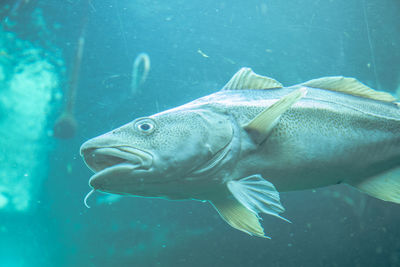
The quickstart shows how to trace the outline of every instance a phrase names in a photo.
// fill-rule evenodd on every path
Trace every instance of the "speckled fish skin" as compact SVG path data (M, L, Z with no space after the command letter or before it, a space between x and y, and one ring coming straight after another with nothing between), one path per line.
M356 182L400 165L400 111L397 104L368 99L337 92L313 88L307 88L308 93L288 110L284 113L266 141L257 147L246 145L241 146L240 157L232 173L231 177L245 177L258 172L266 179L275 185L279 192L315 188L345 182ZM285 88L264 90L243 90L221 91L206 97L199 99L188 105L203 105L213 109L223 110L235 118L238 125L244 125L267 107L300 86L294 86ZM245 131L241 131L241 140L250 139Z
M274 184L278 191L286 191L307 189L364 179L378 173L400 165L400 111L396 104L373 100L321 89L307 88L308 93L284 113L266 141L257 146L242 126L251 120L258 114L289 93L302 86L295 86L277 89L259 90L223 90L170 110L165 111L149 117L156 120L165 116L173 116L183 112L187 114L196 113L200 110L210 113L209 136L217 133L213 124L222 119L231 124L236 138L230 138L231 131L224 133L220 130L219 135L225 135L231 142L228 154L215 168L213 172L209 171L194 178L186 170L195 168L201 162L207 162L211 157L201 158L201 148L192 148L193 152L185 162L175 162L180 165L181 172L160 171L159 176L167 177L168 187L155 187L149 188L137 187L132 191L126 192L103 190L113 193L160 197L175 199L189 198L204 199L202 194L207 191L213 191L215 187L228 181L242 178L255 173L260 174L267 180ZM116 146L124 143L124 139L135 139L131 135L132 122L111 132L91 140L83 146ZM194 131L197 126L194 118L185 122ZM186 135L188 145L196 137ZM173 142L174 136L165 136ZM177 156L177 152L170 157Z

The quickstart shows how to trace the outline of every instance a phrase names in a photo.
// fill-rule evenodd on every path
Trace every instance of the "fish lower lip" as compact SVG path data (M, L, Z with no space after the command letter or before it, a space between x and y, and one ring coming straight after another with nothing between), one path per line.
M97 172L91 177L89 181L89 185L96 190L100 190L101 191L104 186L107 187L107 181L112 181L112 179L104 179L105 177L116 176L128 173L140 167L139 163L137 165L125 162L126 163L121 163L111 166L107 167L104 169Z

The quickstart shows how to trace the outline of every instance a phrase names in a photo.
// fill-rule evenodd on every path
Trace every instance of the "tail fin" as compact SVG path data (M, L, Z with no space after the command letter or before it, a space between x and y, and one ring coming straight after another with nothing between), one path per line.
M400 204L400 167L398 168L392 169L384 173L377 176L372 177L360 182L356 183L348 183L355 187L369 195L382 200L387 201L393 202L399 204Z

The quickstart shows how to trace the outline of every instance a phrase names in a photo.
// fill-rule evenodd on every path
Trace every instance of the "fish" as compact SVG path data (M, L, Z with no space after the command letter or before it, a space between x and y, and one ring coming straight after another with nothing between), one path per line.
M96 191L122 195L161 198L171 200L198 200L210 203L230 226L252 236L268 238L260 222L262 213L290 222L281 215L285 210L280 200L280 192L311 189L344 183L378 199L400 204L400 110L395 98L389 93L375 90L353 78L337 76L319 78L291 86L285 87L275 79L257 74L250 68L241 68L221 90L188 103L150 116L136 119L116 129L87 141L79 149L85 163L95 173L88 182L92 193Z

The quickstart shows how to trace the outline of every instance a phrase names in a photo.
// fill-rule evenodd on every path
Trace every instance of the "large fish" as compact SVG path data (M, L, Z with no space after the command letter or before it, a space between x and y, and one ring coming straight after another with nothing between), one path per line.
M84 143L81 148L81 154L89 168L95 172L88 183L94 190L116 194L173 199L208 200L216 209L224 220L233 227L254 236L266 237L259 221L259 214L264 213L285 219L279 215L285 210L280 202L279 192L308 189L343 183L349 184L370 195L386 201L400 203L400 110L392 95L374 90L352 78L336 77L325 77L289 87L284 87L274 79L258 75L248 68L241 68L220 91L175 108L151 116L138 119Z

